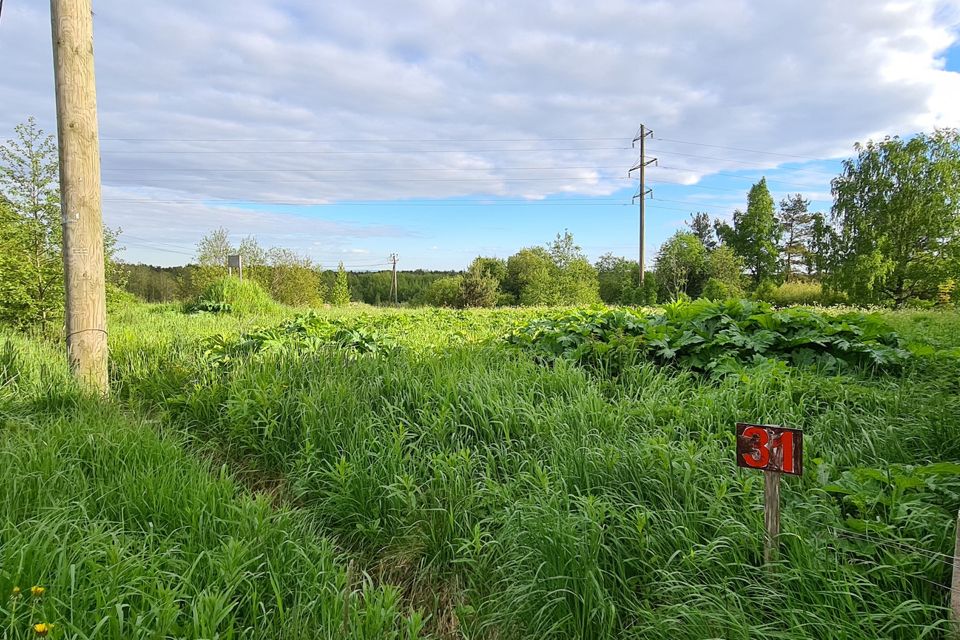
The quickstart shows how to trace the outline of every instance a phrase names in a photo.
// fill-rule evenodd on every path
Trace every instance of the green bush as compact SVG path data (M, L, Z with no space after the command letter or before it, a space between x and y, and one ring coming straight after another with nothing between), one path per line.
M500 292L497 297L496 306L501 307L509 307L516 306L518 303L517 297L513 293Z
M118 286L107 283L105 289L107 309L111 312L116 311L135 304L139 303L140 299L135 295Z
M766 302L772 302L777 290L777 286L773 281L766 279L757 284L751 296L755 300Z
M646 271L643 284L634 289L632 303L639 305L652 305L657 303L657 296L658 286L655 272L651 271Z
M437 279L429 285L423 295L422 300L427 305L439 307L448 307L455 308L463 306L462 293L462 288L463 276L450 276Z
M214 313L230 313L238 315L251 315L275 312L278 308L277 304L259 284L251 280L242 280L231 276L220 279L210 284L196 300L187 307L187 311L191 313L205 312Z
M769 301L780 306L821 304L823 297L823 293L821 283L799 282L785 282L772 292Z
M731 285L713 277L709 279L701 293L701 297L706 299L718 301L741 296L743 291Z
M846 297L842 294L824 290L821 284L817 282L809 282L795 281L793 282L786 282L775 288L765 291L762 299L778 306L813 305L832 305L846 302Z

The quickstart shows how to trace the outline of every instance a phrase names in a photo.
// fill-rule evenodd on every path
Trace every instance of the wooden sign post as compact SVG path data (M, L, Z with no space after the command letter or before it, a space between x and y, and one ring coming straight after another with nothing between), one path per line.
M736 430L737 465L741 467L762 470L764 474L764 516L765 530L764 561L767 565L777 560L778 552L778 540L780 533L780 478L781 474L802 475L802 431L778 426L737 423Z
M956 534L955 548L953 562L951 593L951 608L954 640L960 640L960 512L958 512Z
M780 529L780 472L765 470L764 475L764 521L765 527L764 550L764 563L769 564L777 560Z

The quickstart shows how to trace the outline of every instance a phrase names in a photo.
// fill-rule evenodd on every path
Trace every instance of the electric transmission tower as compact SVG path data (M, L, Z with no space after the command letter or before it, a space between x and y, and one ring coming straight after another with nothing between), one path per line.
M653 131L646 128L642 123L632 142L632 147L635 148L639 145L640 158L628 172L628 176L632 176L634 171L639 171L639 188L632 198L632 202L639 201L639 285L643 286L645 275L645 202L647 195L651 194L653 190L646 187L645 174L646 166L658 162L656 158L646 158L645 151L645 138L653 136Z

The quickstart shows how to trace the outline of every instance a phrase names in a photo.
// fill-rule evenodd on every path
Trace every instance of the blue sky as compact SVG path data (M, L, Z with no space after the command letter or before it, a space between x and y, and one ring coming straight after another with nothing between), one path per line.
M417 199L383 203L360 202L319 206L279 206L245 205L252 210L307 215L371 225L389 223L408 229L409 235L401 239L389 237L365 238L345 260L346 264L386 266L385 257L397 250L402 267L460 268L477 255L507 257L524 246L542 245L567 229L593 260L607 252L636 259L638 254L639 216L638 204L631 202L639 181L624 180L625 187L605 196L554 195L538 201L522 201L512 198L469 197L425 200ZM650 169L647 182L654 190L646 205L647 224L646 259L651 265L660 244L683 225L693 211L705 211L715 218L729 219L734 209L744 207L750 186L765 176L776 201L793 193L803 193L811 202L811 211L830 211L829 181L841 168L840 160L791 162L774 169L729 169L700 178L696 184L684 186L667 170ZM330 264L341 257L327 254L325 263ZM664 144L662 157L669 157ZM750 155L739 153L740 160Z
M590 6L561 0L545 3L442 1L344 3L322 0L141 0L134 11L122 0L97 0L95 24L105 221L120 229L125 259L165 265L188 263L202 234L223 225L237 241L252 234L264 245L294 248L326 266L381 268L395 251L403 268L463 269L475 255L508 256L524 246L543 244L567 228L592 259L609 252L633 258L637 253L637 206L629 204L637 183L625 177L637 156L629 144L641 121L655 131L647 150L660 164L650 169L646 253L651 264L658 246L696 210L724 219L744 204L749 185L765 175L776 198L802 192L817 210L829 211L829 182L856 141L960 124L960 0L812 0L771 3L764 0L681 0L669 3L605 0ZM32 114L47 131L55 131L48 10L44 3L7 3L1 24L0 139Z

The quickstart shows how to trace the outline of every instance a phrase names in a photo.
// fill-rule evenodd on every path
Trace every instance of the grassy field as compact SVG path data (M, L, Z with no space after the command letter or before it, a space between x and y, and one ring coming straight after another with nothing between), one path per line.
M555 310L330 310L289 323L295 312L281 309L268 316L184 315L178 307L144 305L127 308L110 318L114 396L109 403L85 397L69 382L58 346L7 334L0 341L0 624L3 638L33 638L32 624L52 623L51 637L102 638L822 638L853 639L945 637L951 556L960 489L960 315L941 312L884 313L883 321L899 333L908 356L889 366L835 366L784 356L724 364L724 371L665 363L682 347L626 359L612 354L639 353L636 339L597 349L596 331L577 338L573 331L596 317ZM733 424L742 420L790 425L805 430L805 475L784 480L782 553L777 565L762 567L762 476L735 468ZM539 320L563 331L549 349L577 346L573 357L548 357L531 324Z

